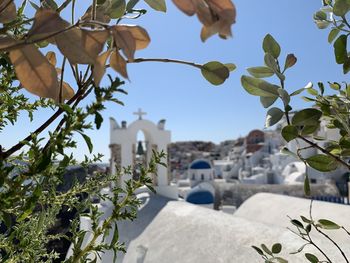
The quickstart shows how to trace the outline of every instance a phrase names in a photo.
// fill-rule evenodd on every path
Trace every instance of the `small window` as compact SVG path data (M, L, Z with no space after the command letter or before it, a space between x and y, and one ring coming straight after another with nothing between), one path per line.
M195 180L195 174L193 172L192 176L192 180Z
M204 178L204 174L201 174L201 179L203 182Z

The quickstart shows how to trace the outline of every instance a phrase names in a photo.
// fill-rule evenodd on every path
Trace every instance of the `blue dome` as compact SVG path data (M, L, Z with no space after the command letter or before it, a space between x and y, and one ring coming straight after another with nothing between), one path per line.
M214 197L212 193L208 191L203 190L201 191L197 191L189 193L187 197L186 196L186 201L193 204L212 204L214 201Z
M209 162L204 160L197 160L199 161L195 161L190 165L190 169L211 169L211 166Z

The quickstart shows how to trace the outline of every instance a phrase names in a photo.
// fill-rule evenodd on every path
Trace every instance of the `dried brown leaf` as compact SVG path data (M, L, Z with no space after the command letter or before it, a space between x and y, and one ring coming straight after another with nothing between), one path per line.
M17 15L16 11L16 7L13 0L2 0L0 3L0 23L8 23L16 19Z
M94 20L104 23L108 23L112 20L111 19L107 14L107 11L105 7L106 6L97 6L96 11L96 19ZM92 6L90 6L85 13L81 18L82 21L88 21L92 20Z
M56 72L59 77L62 73L62 69L61 68L57 68L56 66Z
M12 38L8 36L0 36L0 49L6 49L16 44L16 41Z
M196 7L193 0L173 0L174 4L182 11L186 14L190 16L194 15L196 12Z
M49 51L48 53L47 51L46 57L50 63L51 64L54 66L56 66L57 61L56 56L56 55L53 51Z
M55 36L55 40L58 47L62 54L67 57L72 64L94 64L97 57L102 50L105 43L109 36L109 31L105 30L93 31L83 30L79 28L74 28Z
M135 46L136 50L138 50L146 48L149 44L151 40L146 30L143 28L139 26L127 25L118 25L114 27L117 32L126 31L130 32L135 41Z
M197 16L199 20L203 25L208 25L206 26L213 24L215 20L214 14L213 14L206 1L204 0L194 0L196 3L196 10Z
M105 69L107 60L110 55L111 51L109 50L103 53L99 56L97 58L93 68L93 72L94 82L96 86L99 86L102 79L105 73Z
M45 38L45 36L51 35L55 33L59 32L70 26L70 24L66 21L61 18L57 12L51 9L39 9L36 13L34 18L34 22L31 28L28 33L28 38L32 40L36 40ZM51 42L53 41L48 41Z
M44 55L33 45L26 45L24 47L10 51L9 56L13 65L15 69L16 75L20 82L23 87L30 92L41 97L47 98L58 99L59 87L56 70L53 65L51 65Z
M62 99L65 100L69 100L75 95L75 91L74 90L68 83L63 81L62 86Z
M200 21L203 25L203 28L201 32L201 37L202 41L204 41L211 36L218 33L220 37L225 38L232 36L231 27L235 22L236 16L236 10L234 5L231 0L173 0L176 6L185 13L190 16L196 13Z
M127 30L119 30L117 26L113 28L113 34L115 43L117 47L121 49L127 58L131 61L134 59L134 55L136 48L136 41L131 32Z
M208 2L209 6L212 11L218 18L218 20L212 25L214 28L219 34L221 36L227 37L232 36L231 27L231 25L235 23L236 15L236 10L234 4L229 0L208 0Z
M124 77L124 78L129 79L127 71L127 65L126 60L122 57L118 51L113 51L110 58L110 65L113 69Z

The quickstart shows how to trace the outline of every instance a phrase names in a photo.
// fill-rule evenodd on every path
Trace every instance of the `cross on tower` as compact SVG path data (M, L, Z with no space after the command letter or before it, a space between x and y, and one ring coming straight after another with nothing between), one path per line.
M140 121L141 119L142 121L142 116L148 114L146 112L142 112L141 108L139 108L138 111L133 113L133 114L138 116Z

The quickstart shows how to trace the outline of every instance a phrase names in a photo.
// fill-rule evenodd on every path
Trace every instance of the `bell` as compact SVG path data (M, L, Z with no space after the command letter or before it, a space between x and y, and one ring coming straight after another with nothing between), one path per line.
M137 151L137 155L144 155L144 151L143 146L141 141L138 142Z

